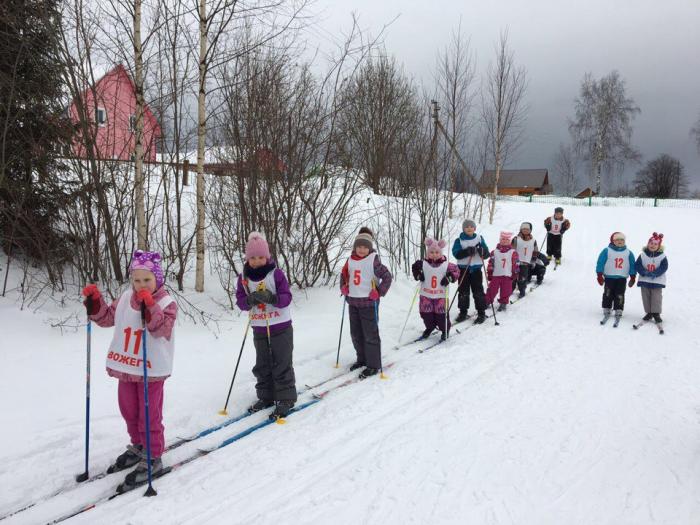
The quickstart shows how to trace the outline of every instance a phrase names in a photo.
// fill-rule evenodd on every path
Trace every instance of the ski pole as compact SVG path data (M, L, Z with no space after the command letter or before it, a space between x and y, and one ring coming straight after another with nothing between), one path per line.
M246 326L243 339L235 367L233 375L228 392L224 408L220 412L219 410L219 415L228 415L227 408L232 390L239 366L250 325L250 315L249 317Z
M446 286L445 293L445 302L446 300L445 307L445 339L449 338L449 329L448 331L449 323L449 315L448 317L449 311L449 283L447 288Z
M463 274L460 278L457 289L454 295L449 307L448 313L449 315L449 310L451 310L452 305L453 305L461 287L463 281L469 272L469 268L473 257L473 254L469 259L467 263L467 265Z
M147 349L146 305L142 301L141 306L142 334L143 348L143 371L144 393L144 404L145 426L146 441L147 467L148 487L143 496L150 497L158 495L152 485L152 472L151 457L150 434L150 416L148 392Z
M89 439L90 417L90 393L91 359L91 326L90 313L92 310L92 297L88 296L86 299L87 314L86 347L86 419L85 442L85 469L84 473L77 475L75 479L78 482L85 482L89 477Z
M346 302L345 297L343 297L343 304L342 311L341 324L338 345L337 356L335 366L335 368L339 368L339 356L342 338L343 329L344 323L344 318Z
M377 332L379 332L378 317L378 310L379 300L377 299L374 303L375 321ZM381 344L379 349L380 371L380 379L387 379L387 376L383 372L383 368L381 350ZM374 280L372 280L372 289L376 290L376 286Z
M419 283L418 287L417 287L407 314L405 322L401 331L398 339L397 346L400 346L401 340L408 322L411 313L417 297L421 287L421 284Z

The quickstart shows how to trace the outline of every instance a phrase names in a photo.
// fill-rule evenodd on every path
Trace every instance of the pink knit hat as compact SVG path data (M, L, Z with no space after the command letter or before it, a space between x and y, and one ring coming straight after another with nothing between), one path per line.
M261 233L253 231L249 235L245 250L245 256L246 260L255 257L262 256L269 260L271 257L268 243Z
M499 239L499 243L502 245L507 245L511 243L512 237L512 232L502 231L500 233Z
M446 241L441 239L439 241L429 237L425 238L425 244L427 251L428 257L432 253L436 253L442 256L443 254L443 250L446 245Z
M161 255L157 252L152 252L137 250L133 253L129 269L130 273L136 270L146 270L151 272L155 276L156 282L156 289L160 288L164 283L164 277L161 265Z
M653 232L652 236L649 238L647 246L653 243L657 244L661 246L663 239L663 234L660 234L656 232Z

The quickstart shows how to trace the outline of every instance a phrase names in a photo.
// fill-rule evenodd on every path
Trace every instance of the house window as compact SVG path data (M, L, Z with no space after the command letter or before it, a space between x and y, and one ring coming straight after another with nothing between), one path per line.
M136 130L136 115L132 114L129 117L129 131L133 134Z
M107 115L106 116L106 111L104 108L98 107L96 113L96 123L100 126L102 126L106 125Z

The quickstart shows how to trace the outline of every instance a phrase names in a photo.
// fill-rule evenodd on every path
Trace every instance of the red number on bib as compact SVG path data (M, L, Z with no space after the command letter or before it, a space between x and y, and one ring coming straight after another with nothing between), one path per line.
M554 224L553 227L553 231L555 232L559 231L559 226L558 224Z
M138 329L133 332L135 337L133 353L134 355L138 355L140 347L140 342L141 342L143 330L142 329ZM129 346L132 330L130 326L124 329L125 336L124 345L124 353L129 353Z
M354 273L353 278L353 282L355 286L360 285L361 281L361 270L355 270Z
M505 269L506 267L507 260L506 259L502 259L502 268Z
M656 268L655 264L648 264L647 267L647 271L652 272L656 270Z
M622 269L624 260L623 258L615 258L614 263L615 261L615 268L618 269Z
M433 289L437 288L437 276L433 275L431 281L431 286Z

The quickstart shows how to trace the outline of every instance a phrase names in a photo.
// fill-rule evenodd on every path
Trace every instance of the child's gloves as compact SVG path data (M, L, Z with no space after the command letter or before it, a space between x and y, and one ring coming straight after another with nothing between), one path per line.
M489 254L482 244L478 244L476 248L476 253L480 255L483 259L487 259L489 256Z
M138 291L136 295L138 301L144 303L147 307L151 307L156 303L150 291L144 288Z
M347 285L345 285L341 287L341 295L346 296L350 295L349 294L349 286Z
M380 294L379 296L379 292L375 289L373 289L370 291L369 298L370 300L375 301L379 300Z
M425 279L424 272L421 270L420 270L414 274L414 276L415 280L423 282Z
M636 280L636 276L632 275L629 280L628 287L632 288L634 285Z
M449 283L451 283L455 282L453 275L448 273L442 278L440 282L441 286L448 286Z
M250 294L258 303L273 304L277 302L277 295L268 290L260 290L254 292Z
M467 249L459 249L455 254L456 258L461 259L462 259L468 256L467 253Z
M466 256L470 257L476 254L477 248L474 246L470 246L465 249L466 255Z
M88 315L93 315L97 313L99 307L99 303L101 296L101 294L96 284L89 284L83 288L82 295L86 298L83 304L85 307Z
M603 286L605 281L603 274L604 273L597 273L597 281L599 285Z

